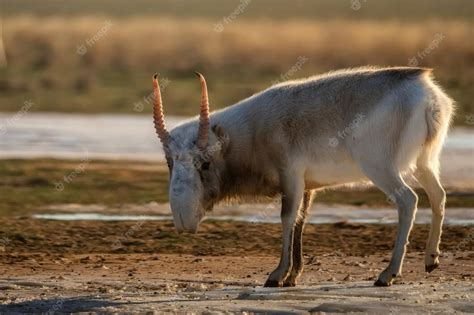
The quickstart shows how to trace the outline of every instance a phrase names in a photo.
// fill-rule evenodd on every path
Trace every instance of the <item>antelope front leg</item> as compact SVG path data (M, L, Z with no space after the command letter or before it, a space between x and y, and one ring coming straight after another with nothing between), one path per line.
M264 286L267 287L282 287L292 268L293 260L293 247L295 230L295 226L298 216L298 211L300 208L302 202L304 191L304 184L302 176L295 177L294 176L290 178L285 176L283 183L283 190L281 216L283 232L282 241L282 252L280 262L277 268L271 273Z
M285 280L283 286L288 287L292 287L296 285L296 282L302 272L304 267L303 254L303 246L302 242L304 227L308 213L313 201L314 191L309 190L304 192L303 203L299 212L299 217L296 224L294 233L293 252L293 265L291 271L289 275Z

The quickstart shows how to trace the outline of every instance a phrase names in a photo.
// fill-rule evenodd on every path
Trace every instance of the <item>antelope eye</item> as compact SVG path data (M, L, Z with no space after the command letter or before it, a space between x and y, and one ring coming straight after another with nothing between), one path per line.
M201 165L201 169L204 170L209 170L210 164L210 162L203 162Z

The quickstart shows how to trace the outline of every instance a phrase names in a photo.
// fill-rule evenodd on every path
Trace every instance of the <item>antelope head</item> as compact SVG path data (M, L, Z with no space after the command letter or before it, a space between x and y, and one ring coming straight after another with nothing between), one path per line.
M225 166L224 154L228 145L228 137L222 128L217 125L211 125L209 110L209 100L206 82L203 75L196 72L201 84L201 99L199 119L195 119L177 127L168 133L165 125L162 100L159 87L157 75L153 76L154 100L154 123L157 135L163 146L170 174L169 199L176 229L180 232L185 231L195 233L206 212L211 210L219 195L220 189L220 178Z

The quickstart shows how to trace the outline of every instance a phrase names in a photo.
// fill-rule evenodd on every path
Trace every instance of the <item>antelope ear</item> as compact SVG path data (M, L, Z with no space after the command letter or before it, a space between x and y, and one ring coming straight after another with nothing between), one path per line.
M227 151L229 143L230 140L228 135L225 131L221 126L216 124L211 127L212 132L213 132L221 145L221 152L223 155Z

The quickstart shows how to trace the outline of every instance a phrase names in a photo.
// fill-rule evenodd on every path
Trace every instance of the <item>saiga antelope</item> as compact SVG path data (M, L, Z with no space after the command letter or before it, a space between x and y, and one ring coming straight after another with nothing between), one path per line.
M281 217L283 229L281 258L278 266L269 276L264 286L294 286L303 269L302 242L303 228L315 191L329 187L360 182L371 182L392 198L398 207L399 224L391 261L374 284L378 286L390 286L397 275L401 275L402 265L417 206L417 196L404 180L402 174L411 170L427 193L432 207L432 222L426 249L425 263L427 273L439 266L439 245L445 208L445 192L439 181L439 155L446 136L453 110L453 102L432 79L431 69L402 67L390 68L365 67L338 71L308 78L278 84L222 110L210 114L207 88L205 78L198 73L202 94L199 117L189 120L168 132L165 126L162 102L157 77L153 79L155 97L154 108L154 121L157 134L163 146L170 173L169 199L177 231L196 232L204 216L218 201L237 196L281 196Z

